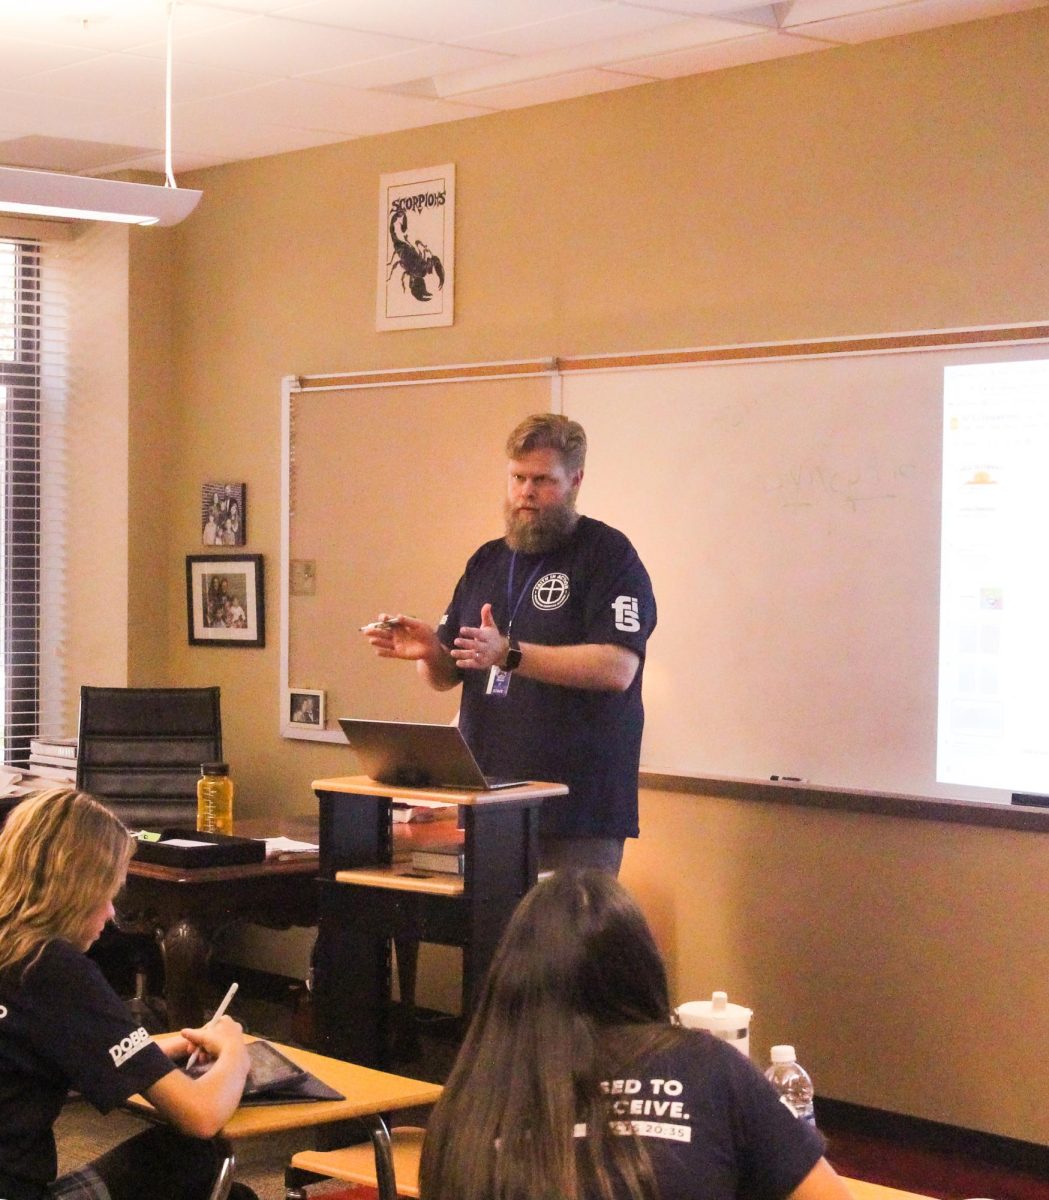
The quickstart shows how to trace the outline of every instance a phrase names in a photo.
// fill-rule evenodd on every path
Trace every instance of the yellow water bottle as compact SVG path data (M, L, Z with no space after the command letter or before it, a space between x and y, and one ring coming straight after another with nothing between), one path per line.
M213 762L201 764L201 776L197 784L197 830L201 832L229 834L233 833L233 805L234 785L229 776L229 764Z

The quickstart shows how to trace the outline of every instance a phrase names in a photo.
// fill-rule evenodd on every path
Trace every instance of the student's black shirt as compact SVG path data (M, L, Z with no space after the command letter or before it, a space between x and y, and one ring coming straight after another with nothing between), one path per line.
M145 1091L175 1066L133 1019L94 963L67 941L50 942L24 976L21 966L8 970L0 981L0 1196L7 1200L37 1196L56 1175L57 1161L53 1125L70 1089L77 1091L104 1114L134 1094Z

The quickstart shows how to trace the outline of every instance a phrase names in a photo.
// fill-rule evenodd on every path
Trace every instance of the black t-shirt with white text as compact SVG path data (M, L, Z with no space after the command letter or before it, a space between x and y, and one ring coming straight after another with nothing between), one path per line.
M612 1103L613 1131L641 1139L648 1153L660 1200L782 1200L800 1184L824 1154L823 1135L788 1111L762 1072L734 1046L700 1030L688 1030L676 1047L657 1053L602 1084ZM585 1137L585 1125L575 1128L577 1138ZM616 1189L627 1200L626 1185Z
M8 1200L19 1190L30 1196L56 1176L57 1164L53 1125L70 1089L77 1091L104 1114L134 1094L144 1092L175 1067L173 1063L134 1020L95 964L67 941L53 940L23 977L21 965L9 970L0 984L0 1194Z

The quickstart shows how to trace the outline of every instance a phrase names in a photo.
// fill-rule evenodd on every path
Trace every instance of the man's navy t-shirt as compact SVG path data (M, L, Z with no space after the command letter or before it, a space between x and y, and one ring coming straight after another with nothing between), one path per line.
M622 693L555 686L512 674L506 696L489 693L489 671L460 671L463 685L459 726L486 774L567 783L570 796L545 802L541 819L541 832L558 836L628 837L638 835L637 782L644 715L641 694L646 642L656 623L656 608L649 576L633 546L622 533L596 520L582 516L565 544L543 555L514 554L502 538L486 543L471 557L437 633L443 644L450 649L462 626L479 626L482 604L491 603L498 628L520 642L549 645L616 644L635 652L641 662L631 686Z

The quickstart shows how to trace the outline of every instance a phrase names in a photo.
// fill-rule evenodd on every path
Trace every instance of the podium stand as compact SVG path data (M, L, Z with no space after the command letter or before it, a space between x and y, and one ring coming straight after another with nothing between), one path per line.
M463 1014L468 1017L499 939L515 907L537 878L539 813L543 799L568 794L565 784L535 782L495 791L401 788L357 776L317 780L312 784L319 801L320 878L318 884L318 935L314 956L314 1003L319 1049L325 1054L382 1069L388 1060L392 944L393 938L458 946L463 949ZM460 806L464 829L464 872L462 876L412 875L410 864L393 863L392 800L435 799Z

